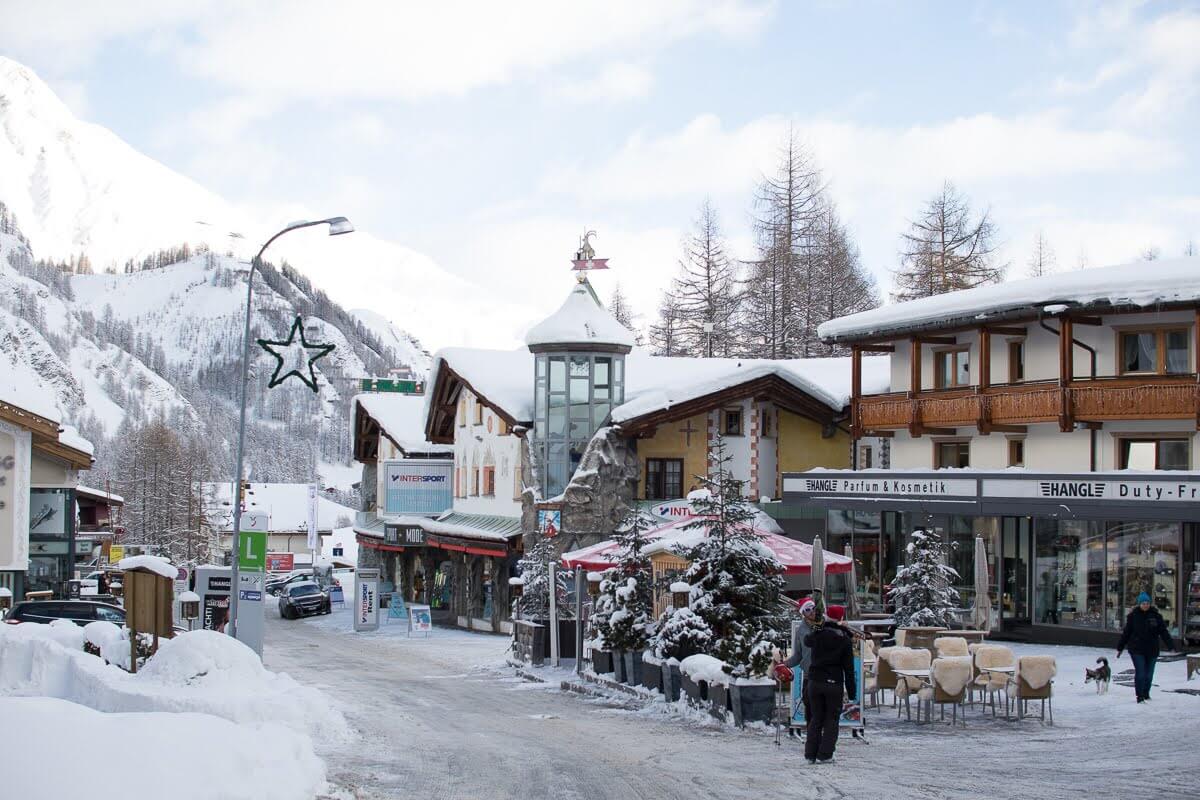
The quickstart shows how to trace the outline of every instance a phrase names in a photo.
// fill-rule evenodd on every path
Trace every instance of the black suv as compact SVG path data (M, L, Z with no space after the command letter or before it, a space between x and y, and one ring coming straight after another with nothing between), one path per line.
M98 602L79 600L49 600L45 601L24 601L16 603L3 621L10 624L27 623L36 623L47 624L56 619L67 619L81 626L97 621L108 621L122 627L125 623L125 610L117 606Z
M331 604L329 596L315 583L310 581L290 585L280 594L279 608L281 617L285 619L292 619L313 614L331 614Z

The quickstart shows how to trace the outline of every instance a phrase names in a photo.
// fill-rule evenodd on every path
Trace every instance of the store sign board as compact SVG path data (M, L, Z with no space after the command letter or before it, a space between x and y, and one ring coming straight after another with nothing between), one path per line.
M971 479L910 476L859 475L852 477L844 477L828 474L817 474L812 476L792 477L785 479L785 491L821 495L827 494L836 495L840 494L891 497L936 498L941 497L975 497L977 492L977 482Z
M356 571L354 618L354 631L370 631L377 630L379 626L378 614L379 610L378 591L379 569L365 569L361 568Z
M996 479L983 481L982 495L986 497L1026 498L1063 501L1076 500L1086 500L1149 503L1171 502L1200 503L1200 480L1182 479L1176 481L1162 480L1097 480L1050 477L1031 479Z
M426 532L420 526L394 525L386 525L384 538L385 544L408 547L423 547L427 545Z
M451 481L453 462L445 460L419 459L385 462L385 513L390 514L441 514L453 505Z

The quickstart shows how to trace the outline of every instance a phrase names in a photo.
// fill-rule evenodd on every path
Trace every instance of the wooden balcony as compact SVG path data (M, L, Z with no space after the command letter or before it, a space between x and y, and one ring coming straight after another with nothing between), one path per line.
M1053 381L919 392L915 397L905 393L863 396L854 401L854 427L864 436L873 432L906 429L915 435L972 426L984 434L1036 423L1058 422L1063 430L1069 430L1076 422L1097 423L1114 420L1149 419L1185 419L1195 421L1200 430L1200 386L1195 375L1175 375L1077 380L1064 387Z

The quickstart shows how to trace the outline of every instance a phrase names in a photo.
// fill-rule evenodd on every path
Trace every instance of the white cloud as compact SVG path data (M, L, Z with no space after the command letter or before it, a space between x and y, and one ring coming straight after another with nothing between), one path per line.
M556 83L550 90L550 94L557 98L580 104L600 103L608 103L641 98L648 94L653 83L653 76L649 69L641 65L621 62L607 64L600 72L588 78Z

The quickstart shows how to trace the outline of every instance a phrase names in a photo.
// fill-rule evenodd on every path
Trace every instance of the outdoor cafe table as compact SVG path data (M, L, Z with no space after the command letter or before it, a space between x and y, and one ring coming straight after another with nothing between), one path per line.
M989 635L990 631L974 630L952 630L942 631L938 636L945 637L954 637L966 639L970 643L982 643Z
M1007 678L1015 674L1015 666L994 666L992 667L976 667L981 674L986 674L990 678L992 674L1003 675ZM1010 719L1007 701L1005 707L1005 720ZM992 708L993 712L993 716L995 716L995 707L993 698Z
M923 686L927 686L931 685L931 669L894 669L893 671L899 676L915 678L921 681ZM918 723L920 722L921 706L920 700L918 700ZM931 718L932 712L932 705L931 703L929 714L927 719Z

